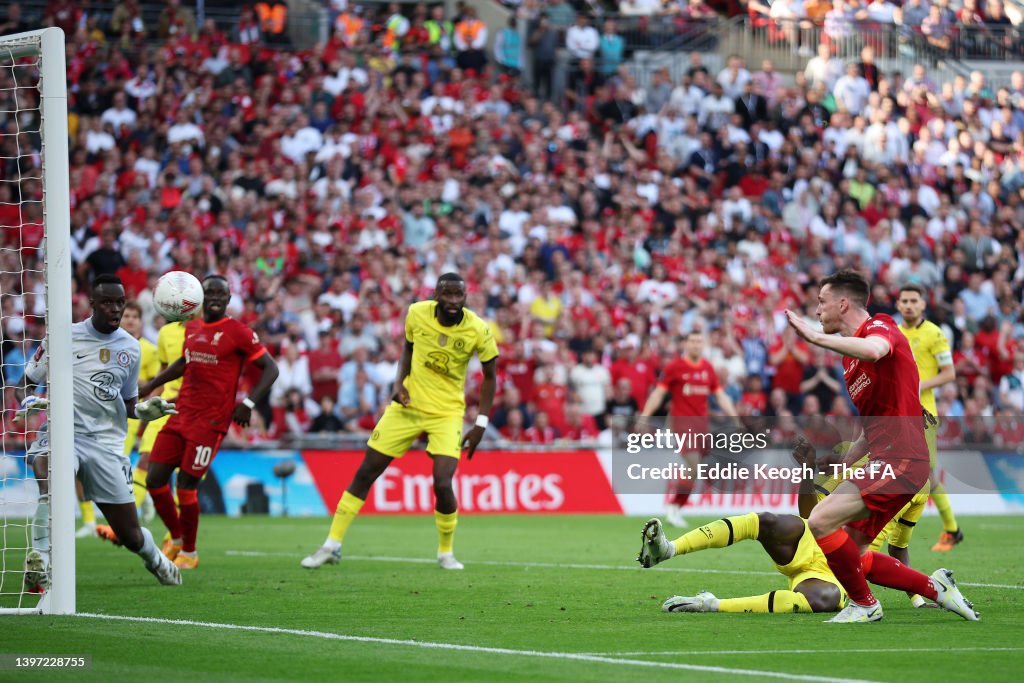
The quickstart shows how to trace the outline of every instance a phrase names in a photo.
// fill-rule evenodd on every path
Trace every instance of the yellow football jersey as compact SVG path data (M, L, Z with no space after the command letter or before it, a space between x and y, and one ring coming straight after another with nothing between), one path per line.
M185 338L185 322L171 322L164 325L159 331L157 347L157 357L160 364L164 366L170 365L183 355L183 350ZM167 400L176 399L182 384L182 378L166 383L161 396Z
M910 343L921 381L932 379L938 374L941 367L952 364L952 353L947 339L939 327L930 321L925 320L915 328L909 328L901 324L899 328L907 338ZM937 408L934 390L927 390L920 395L921 405L935 416Z
M498 357L498 348L488 324L473 312L465 307L463 318L456 326L444 327L435 316L437 301L429 300L410 305L405 321L406 340L414 345L410 373L404 384L410 395L410 406L426 414L437 415L462 415L465 410L464 392L467 367L475 352L483 363Z
M145 382L150 380L156 376L161 369L161 364L158 356L157 347L151 342L144 338L140 338L141 361L139 375L140 382Z

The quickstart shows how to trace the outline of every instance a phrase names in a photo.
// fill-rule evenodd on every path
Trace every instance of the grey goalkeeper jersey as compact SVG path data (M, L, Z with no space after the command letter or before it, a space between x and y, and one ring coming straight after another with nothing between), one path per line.
M74 419L76 439L86 442L99 449L121 455L127 431L127 411L124 401L137 398L141 352L139 342L126 331L119 329L108 335L97 331L90 320L72 324L72 354L74 393ZM30 381L41 382L47 377L48 352L44 344L29 364L28 373Z

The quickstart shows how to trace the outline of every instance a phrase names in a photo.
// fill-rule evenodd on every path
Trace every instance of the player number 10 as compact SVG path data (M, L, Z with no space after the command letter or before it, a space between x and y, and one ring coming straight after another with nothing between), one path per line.
M205 467L209 465L212 457L212 448L208 446L196 446L196 453L194 463L194 467Z

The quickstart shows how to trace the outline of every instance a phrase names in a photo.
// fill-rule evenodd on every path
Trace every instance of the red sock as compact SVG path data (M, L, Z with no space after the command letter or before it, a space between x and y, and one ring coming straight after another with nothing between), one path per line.
M844 530L840 529L829 535L816 539L818 544L825 556L828 564L836 577L845 589L851 600L861 605L872 605L877 602L866 582L861 562L859 548Z
M154 506L159 516L170 533L172 538L181 538L181 526L177 508L169 485L165 485L159 488L149 488L148 490L153 500Z
M674 483L671 494L669 496L669 504L673 505L677 505L681 507L685 505L694 487L694 480L686 479L680 479Z
M194 489L184 489L178 488L178 496L181 514L182 544L182 552L195 552L199 520L198 492Z
M886 587L898 589L915 593L932 600L937 599L937 593L929 577L903 564L891 556L869 550L862 558L862 567L866 579L872 583Z

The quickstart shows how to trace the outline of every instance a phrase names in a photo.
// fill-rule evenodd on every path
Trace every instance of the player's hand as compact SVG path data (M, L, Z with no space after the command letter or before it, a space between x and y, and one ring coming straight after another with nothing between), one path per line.
M924 420L925 429L928 429L930 427L935 427L938 425L938 421L935 415L934 415L929 411L925 408L922 408L922 412Z
M472 459L474 452L481 441L485 433L485 428L474 425L464 436L462 440L461 447L464 451L468 449L467 459Z
M168 415L178 414L174 403L160 397L153 397L136 403L135 410L135 417L141 420L152 421Z
M29 395L24 398L21 404L21 408L14 412L14 421L26 420L33 412L38 412L45 411L48 407L48 399L34 395Z
M816 450L814 446L803 437L798 437L797 441L792 452L792 456L797 463L803 467L808 467L815 468L816 464Z
M397 402L404 407L408 407L411 401L409 393L404 384L399 384L392 397L393 401Z
M785 313L790 327L793 328L797 335L803 339L811 343L817 343L815 340L819 332L811 327L801 316L786 308Z
M241 427L248 427L249 425L252 413L252 409L251 409L243 403L239 403L234 408L232 416L232 420Z

